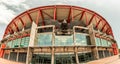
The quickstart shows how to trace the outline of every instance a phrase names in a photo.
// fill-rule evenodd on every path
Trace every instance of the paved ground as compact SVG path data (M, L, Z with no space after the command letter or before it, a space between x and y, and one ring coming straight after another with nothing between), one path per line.
M109 57L102 59L97 60L89 62L87 63L90 64L120 64L120 60L118 55L110 57Z
M20 63L12 61L11 61L4 59L0 58L0 64L22 64L24 63Z
M87 63L88 64L120 64L120 60L118 55L110 57L108 57L103 59L97 60L92 61ZM0 64L22 64L24 63L20 63L12 61L7 60L0 58Z

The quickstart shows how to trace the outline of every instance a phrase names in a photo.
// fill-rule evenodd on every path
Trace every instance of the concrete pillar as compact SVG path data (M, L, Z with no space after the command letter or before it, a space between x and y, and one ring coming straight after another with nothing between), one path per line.
M77 47L75 47L75 54L76 60L76 64L79 64L78 54L77 51Z
M98 51L95 40L95 35L92 23L91 25L88 26L89 30L90 39L91 41L91 45L94 45L96 47L92 48L93 56L94 54L94 59L99 59Z
M105 58L105 54L104 50L102 50L103 54L103 58Z
M30 64L32 57L32 49L30 47L34 46L35 42L34 44L36 31L37 26L35 22L33 20L32 25L30 35L30 39L28 49L27 51L26 64Z
M54 56L55 53L54 52L54 47L50 48L52 49L51 54L51 64L54 64L54 59L55 61ZM53 26L52 39L52 46L56 45L55 44L55 32L54 34L55 28L54 30L55 26Z
M51 55L51 64L54 64L54 48L52 48Z
M32 24L30 36L29 46L34 46L35 42L34 44L35 38L36 30L37 26L33 20Z
M18 63L19 56L19 52L17 52L17 56L16 60Z
M9 53L8 58L9 61L10 59L10 54L12 53Z
M32 49L29 47L28 47L26 60L26 64L30 64L32 59Z
M110 49L109 51L109 56L111 56Z

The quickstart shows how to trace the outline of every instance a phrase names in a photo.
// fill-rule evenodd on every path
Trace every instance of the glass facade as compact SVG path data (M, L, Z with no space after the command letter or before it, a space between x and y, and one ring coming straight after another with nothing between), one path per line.
M51 46L52 44L52 33L43 33L45 34L41 33L43 34L38 34L38 41L37 45L40 46Z
M73 46L74 44L73 35L64 35L66 36L62 35L55 35L54 40L54 46ZM39 33L37 36L37 46L52 46L53 45L52 42L52 36L53 38L52 33ZM89 37L85 35L79 34L75 34L75 41L76 45L90 45L90 37Z
M20 47L18 46L23 47L27 47L29 44L30 37L23 37L25 38L21 38L17 39L7 42L7 48L11 48Z
M21 39L15 39L14 41L13 39L12 48L16 47L20 47L19 46Z
M108 46L111 47L111 45L112 45L110 41L108 41Z
M98 46L102 46L102 44L100 40L101 39L96 37L95 39L97 47Z
M81 34L75 34L75 45L87 45L88 44L87 41L86 36Z
M73 35L69 36L55 36L55 46L69 46L74 45L73 40Z
M66 54L55 54L55 57L54 64L76 64L76 62L75 55L73 54L68 54L70 53Z
M98 38L96 37L95 39L97 47L98 46L111 46L111 42L107 41L108 40Z
M87 61L93 60L93 58L92 54L93 56L92 52L89 52L85 53L80 53L78 54L78 58L80 63L89 62Z
M51 55L49 54L33 54L31 64L51 64Z
M102 45L103 46L108 46L108 44L106 40L105 39L101 39Z
M30 37L25 37L21 39L20 47L28 47L29 43Z
M12 41L10 41L6 43L7 47L7 48L11 48L12 46Z

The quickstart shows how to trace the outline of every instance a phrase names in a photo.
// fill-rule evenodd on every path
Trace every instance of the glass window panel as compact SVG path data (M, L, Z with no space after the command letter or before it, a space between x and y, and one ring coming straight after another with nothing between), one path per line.
M27 47L29 44L30 37L25 37L24 46L25 47Z
M52 33L47 34L49 33L42 34L44 33L40 34L38 34L38 46L51 46L52 44Z
M101 43L100 38L95 37L97 38L95 38L96 44L97 46L101 46Z
M51 55L49 54L34 54L32 55L32 59L31 63L34 64L50 64L51 62Z
M65 54L58 53L60 54L55 54L55 57L54 64L76 64L75 55L70 53L71 54L67 53L63 53Z
M7 48L11 48L12 44L12 41L9 41L7 44Z
M107 41L105 39L101 39L102 43L102 46L107 46Z
M88 53L79 53L78 55L78 59L80 63L88 62L89 61L93 60L93 56L91 55L94 53L90 52L86 52Z
M79 34L75 34L75 44L78 45L87 45L87 40L85 35Z
M29 44L30 37L25 37L21 39L20 47L27 47Z
M111 42L109 40L108 42L108 46L111 46Z
M13 39L12 48L16 47L20 47L19 46L21 39L15 39L14 41Z
M69 36L65 36L61 35L63 36L55 36L55 46L69 46L74 45L73 40L73 35Z
M13 39L12 48L14 48L15 44L16 41L14 40Z

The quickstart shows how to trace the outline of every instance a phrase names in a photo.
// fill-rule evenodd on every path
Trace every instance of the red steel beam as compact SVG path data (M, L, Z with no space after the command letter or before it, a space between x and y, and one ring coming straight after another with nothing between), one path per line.
M71 6L71 10L72 22L74 20L73 13L73 8Z
M38 22L41 15L40 16L40 11L38 11L38 16L37 14L36 23L38 27Z
M20 18L19 18L24 28L26 25L26 23Z
M13 34L14 32L14 31L10 25L9 28L10 29Z
M103 31L107 23L105 23L102 28L101 31Z
M47 13L43 11L41 12L45 14L48 16L52 19L53 19L53 17Z
M19 31L18 27L15 22L15 20L13 23L15 26L17 30L18 31Z
M32 23L33 20L32 19L29 13L27 11L27 14L29 18L31 23Z
M79 20L81 20L83 18L85 11L83 11Z
M80 15L82 12L79 13L72 17L74 18Z
M86 13L84 13L86 22L86 26L88 26L88 19Z
M54 22L56 20L57 16L57 9L55 5L54 10Z
M95 29L96 27L98 30L98 27L100 23L101 19L97 22Z
M8 31L10 32L9 28Z
M40 14L42 18L42 25L45 25L43 14L41 9L39 10L40 12Z
M110 34L108 33L110 29L109 27L106 31L107 34Z
M95 14L93 14L93 15L89 21L87 25L89 25L92 21L95 16Z
M67 22L70 23L70 19L71 13L72 8L70 6L68 17Z

